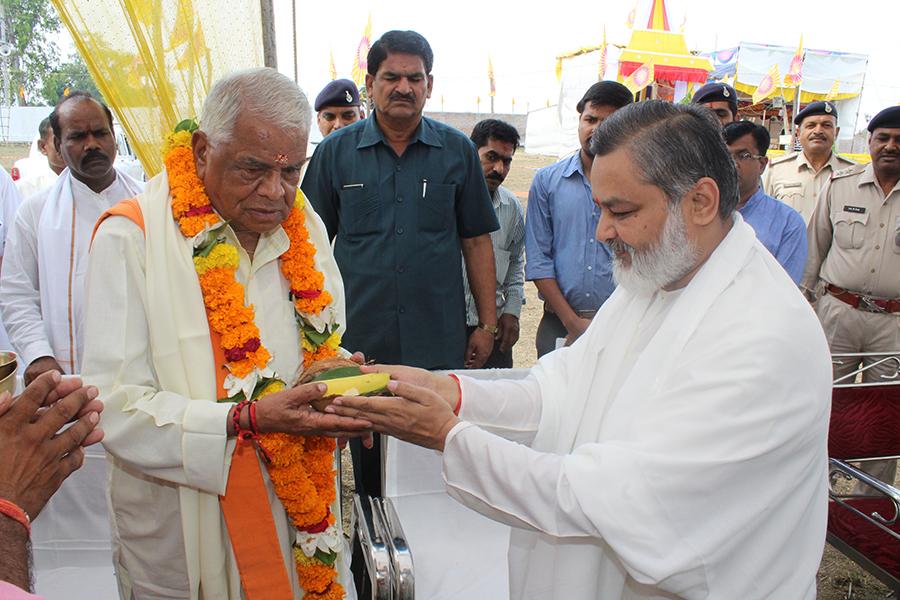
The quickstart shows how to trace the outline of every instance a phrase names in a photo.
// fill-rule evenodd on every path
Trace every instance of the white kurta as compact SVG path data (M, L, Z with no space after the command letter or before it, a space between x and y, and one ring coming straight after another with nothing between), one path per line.
M141 184L118 172L114 182L97 194L65 170L53 186L23 202L19 210L8 238L0 282L0 308L12 342L21 359L22 370L39 357L53 356L67 373L79 373L83 354L84 282L87 271L90 239L95 223L103 212L121 200L135 196L142 188Z
M133 223L124 217L111 217L99 228L92 251L88 288L87 333L84 379L100 388L105 407L101 422L111 463L110 491L115 531L114 557L124 597L149 598L240 599L240 581L217 497L225 491L235 441L226 435L226 417L231 403L217 403L213 357L201 291L192 263L190 241L183 238L172 216L165 172L149 182L147 192L140 197L148 237ZM278 258L290 245L287 235L281 227L261 237L252 262L241 248L237 279L244 285L248 304L253 304L262 342L274 356L271 365L282 378L290 381L301 363L297 326L286 280L281 276ZM344 321L343 286L327 242L324 226L311 208L306 208L307 226L319 250L315 258L337 307L339 323ZM298 598L300 593L291 552L293 530L266 474L267 489L286 566ZM228 240L240 248L232 231L227 227ZM346 565L338 564L339 572L346 575Z
M15 218L16 213L21 203L21 197L12 179L6 171L0 166L0 261L3 257L6 240ZM0 318L0 351L9 350L13 350L6 330Z
M831 367L827 345L814 314L783 269L757 240L751 228L736 217L734 227L686 288L677 293L638 298L620 287L603 307L584 336L571 347L546 355L524 381L480 382L463 377L462 421L449 434L444 455L444 475L450 495L483 514L513 526L509 555L511 599L606 600L624 598L802 599L815 597L815 578L824 543L827 494L827 428L830 405Z

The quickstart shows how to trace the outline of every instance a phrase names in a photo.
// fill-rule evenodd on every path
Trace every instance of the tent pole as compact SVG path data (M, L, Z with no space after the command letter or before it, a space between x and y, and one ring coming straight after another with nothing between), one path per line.
M272 68L277 68L277 62L275 44L275 36L274 17L273 0L260 0L261 19L264 62L264 66Z

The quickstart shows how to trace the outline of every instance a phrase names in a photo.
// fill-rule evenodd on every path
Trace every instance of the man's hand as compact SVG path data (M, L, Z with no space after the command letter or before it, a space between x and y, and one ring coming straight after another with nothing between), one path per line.
M342 417L317 411L308 403L321 397L327 386L321 383L308 383L265 396L257 401L256 411L257 425L260 433L287 433L297 435L324 435L337 438L363 436L371 427L371 423L363 420Z
M388 373L393 380L430 390L442 397L452 411L459 403L460 390L458 384L450 376L436 374L420 368L397 365L369 365L361 368L363 373Z
M519 338L519 318L513 315L504 313L500 317L498 323L498 329L497 342L499 345L499 350L504 353L508 352L516 343Z
M494 339L492 334L480 328L476 328L469 337L465 358L465 368L470 369L477 369L482 367L490 355L493 348Z
M362 419L372 424L375 430L423 447L443 451L446 437L459 420L443 398L432 390L411 384L392 380L388 385L388 389L393 393L394 397L338 397L325 411L348 418Z
M60 373L64 372L62 368L53 356L46 356L35 359L26 368L23 375L25 386L29 385L33 380L43 373L49 371L56 371Z
M84 457L83 446L101 441L103 433L97 426L101 407L97 401L98 391L95 387L83 387L80 378L62 377L56 371L40 374L12 404L5 395L0 401L0 441L0 496L20 506L32 519L36 517L67 476L82 465ZM60 432L62 427L73 420L74 424ZM35 418L41 408L46 406L47 410Z
M568 332L565 345L568 346L572 345L586 330L590 324L592 320L576 316L574 319L569 322L564 324Z

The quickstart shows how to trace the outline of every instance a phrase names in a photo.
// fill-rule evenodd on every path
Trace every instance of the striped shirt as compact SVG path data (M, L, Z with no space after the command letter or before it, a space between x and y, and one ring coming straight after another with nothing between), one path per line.
M524 298L525 233L524 218L524 211L519 201L511 191L501 185L492 195L492 201L500 226L499 230L490 233L495 259L497 282L496 295L497 315L510 314L519 317ZM466 302L467 326L476 326L479 320L475 301L470 289L463 259L463 280Z

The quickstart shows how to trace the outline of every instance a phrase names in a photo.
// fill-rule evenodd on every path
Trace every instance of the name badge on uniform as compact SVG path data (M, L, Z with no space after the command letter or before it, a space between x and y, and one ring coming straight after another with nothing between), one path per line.
M787 188L800 187L802 186L802 182L784 182L781 187Z
M843 211L852 213L861 214L865 214L867 210L865 207L861 207L848 205L843 206Z

